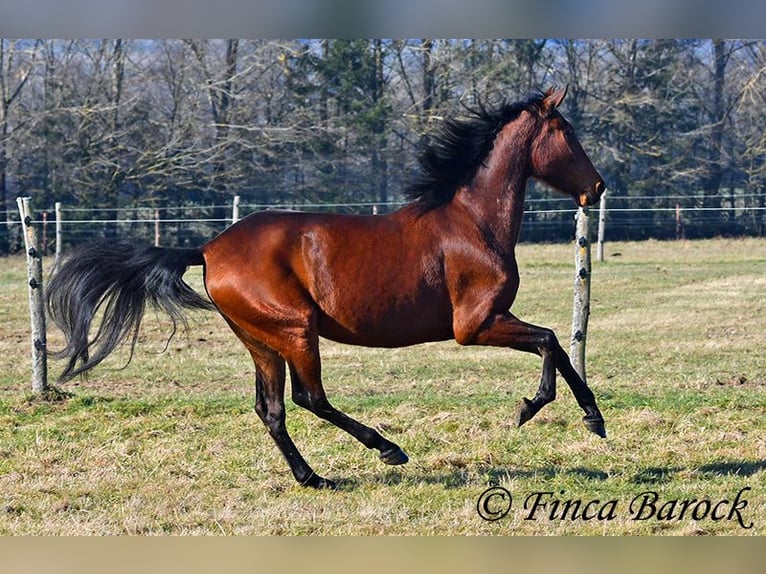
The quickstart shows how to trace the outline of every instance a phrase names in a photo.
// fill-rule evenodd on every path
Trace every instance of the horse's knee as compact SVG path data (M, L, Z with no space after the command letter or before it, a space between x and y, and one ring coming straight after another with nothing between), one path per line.
M538 349L540 350L540 354L544 356L549 355L553 356L560 345L557 336L551 329L545 328L541 328L538 345Z

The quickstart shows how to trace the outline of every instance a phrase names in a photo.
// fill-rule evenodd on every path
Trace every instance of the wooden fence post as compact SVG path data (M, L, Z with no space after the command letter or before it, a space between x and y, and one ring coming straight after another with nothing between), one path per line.
M676 208L675 214L676 232L676 240L683 239L684 235L683 230L683 224L681 214L681 208L680 203L677 203Z
M46 330L42 278L43 274L42 265L42 255L40 250L34 225L28 197L17 198L17 203L22 223L27 257L28 293L31 323L32 363L32 388L33 392L40 394L48 390L47 377Z
M590 289L591 267L589 228L589 217L587 208L579 208L576 216L575 255L575 267L576 271L574 285L574 296L571 345L570 350L570 358L575 369L579 373L583 380L586 380L585 358L585 350L587 335L587 327L590 310Z

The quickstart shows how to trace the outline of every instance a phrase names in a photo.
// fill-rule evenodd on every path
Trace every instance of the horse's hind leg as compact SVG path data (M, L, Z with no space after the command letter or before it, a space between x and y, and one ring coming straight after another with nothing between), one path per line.
M336 484L332 481L321 477L314 472L302 456L293 442L286 429L284 396L285 382L285 361L277 354L272 351L249 346L256 368L256 396L255 411L268 429L269 433L286 460L296 480L302 485L317 488L335 488Z
M385 464L395 465L407 463L408 457L399 446L381 436L377 431L360 423L332 406L327 398L321 382L321 365L318 346L318 337L309 333L304 340L294 346L291 354L287 358L290 369L293 401L298 405L309 410L321 418L330 422L350 434L368 448L374 448L380 451L380 458Z

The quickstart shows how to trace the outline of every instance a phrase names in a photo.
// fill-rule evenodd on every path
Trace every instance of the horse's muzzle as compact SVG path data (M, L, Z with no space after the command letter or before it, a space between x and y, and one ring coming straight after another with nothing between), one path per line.
M593 188L579 195L578 200L578 205L581 207L586 207L594 204L598 202L600 198L606 190L606 187L602 179L596 182Z

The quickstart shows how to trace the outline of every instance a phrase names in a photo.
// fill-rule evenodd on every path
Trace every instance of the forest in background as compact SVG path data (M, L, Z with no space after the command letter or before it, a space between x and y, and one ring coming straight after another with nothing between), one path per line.
M227 206L237 194L245 204L298 206L306 204L378 203L382 212L402 199L401 190L417 168L417 152L435 121L481 102L519 99L532 89L569 85L563 110L608 185L610 207L647 210L629 224L609 226L610 239L668 238L678 231L652 222L674 208L696 208L683 214L685 236L763 235L766 221L766 41L709 39L640 40L636 39L586 40L554 39L471 40L441 39L266 40L116 39L42 40L0 40L0 211L7 222L14 218L16 196L31 196L34 209L50 209L56 201L81 208L148 206ZM572 234L543 226L532 240L566 240ZM538 201L556 197L556 193L533 183L527 200ZM10 251L9 226L0 225L0 254ZM543 215L550 220L571 220L571 214L564 210Z

